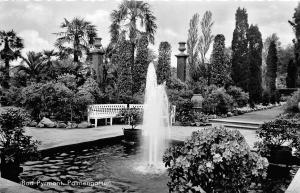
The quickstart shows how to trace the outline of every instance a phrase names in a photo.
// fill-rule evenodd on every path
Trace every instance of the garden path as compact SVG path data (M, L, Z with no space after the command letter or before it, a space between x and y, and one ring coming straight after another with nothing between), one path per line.
M122 128L127 127L123 125L114 125L112 126L101 126L96 128L76 129L65 129L43 128L29 128L29 127L25 129L26 134L32 136L36 139L42 142L39 146L39 150L45 149L67 145L75 144L84 142L93 141L103 138L115 137L123 135ZM224 119L231 120L246 121L257 122L261 122L268 121L274 118L283 112L283 107L276 107L271 109L253 112L238 116L234 117L226 118ZM202 127L193 127L173 126L171 129L171 138L178 140L183 140L190 136L192 132L204 128ZM255 130L242 129L238 129L244 136L250 147L253 147L253 143L257 140Z

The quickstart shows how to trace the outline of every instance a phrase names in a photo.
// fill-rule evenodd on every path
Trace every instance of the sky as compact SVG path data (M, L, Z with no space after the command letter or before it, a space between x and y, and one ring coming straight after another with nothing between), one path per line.
M201 18L206 10L211 10L214 24L212 30L213 34L223 34L226 40L225 43L228 48L231 44L233 31L235 27L235 12L238 7L243 7L247 9L249 26L251 24L257 25L262 34L262 38L264 39L273 33L277 34L283 46L291 44L294 37L293 31L287 20L291 20L295 9L298 3L295 1L184 1L148 1L155 16L156 16L158 28L155 37L155 44L150 47L157 52L160 41L168 41L172 47L172 55L171 62L172 66L176 66L176 59L175 54L179 54L178 47L178 42L187 40L187 34L190 20L195 13L199 13ZM57 36L52 33L61 31L59 25L63 22L64 18L71 19L74 17L81 17L97 26L98 36L102 38L102 42L105 47L110 41L109 27L111 23L109 16L112 10L117 9L120 1L108 1L102 1L0 1L0 30L7 30L14 29L24 40L25 48L22 52L33 51L41 51L45 49L52 49Z

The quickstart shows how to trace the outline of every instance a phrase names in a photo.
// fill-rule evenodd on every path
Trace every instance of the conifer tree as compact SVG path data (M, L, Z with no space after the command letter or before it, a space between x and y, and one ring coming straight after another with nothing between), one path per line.
M233 33L232 46L232 67L231 76L233 81L236 85L237 86L243 88L243 90L248 91L248 70L248 46L247 33L249 25L248 24L248 16L245 8L242 9L239 7L236 12L236 24L235 29Z
M267 64L266 81L267 90L269 91L271 96L273 95L276 89L276 82L277 64L278 60L277 53L276 43L275 41L271 41L268 51L267 59L266 64Z
M228 74L228 65L226 60L225 49L225 39L224 35L220 34L218 34L217 36L216 34L214 41L212 54L211 59L211 83L220 86L225 86L229 79Z
M296 86L297 70L297 68L295 62L292 60L290 60L288 64L287 71L286 83L287 88L295 88Z
M139 39L137 46L137 53L135 61L135 63L133 66L132 72L133 88L133 93L134 93L138 92L141 88L142 85L145 85L146 81L146 75L149 62L148 57L148 46L149 42L147 37L148 36L144 35Z
M262 98L262 68L261 70L262 62L262 47L263 49L262 37L258 27L256 26L251 25L248 32L249 50L249 82L248 86L249 92L250 103L260 103Z
M159 46L159 52L157 68L156 70L157 74L158 83L160 84L164 82L166 82L167 85L169 85L171 76L171 45L167 42L161 42Z

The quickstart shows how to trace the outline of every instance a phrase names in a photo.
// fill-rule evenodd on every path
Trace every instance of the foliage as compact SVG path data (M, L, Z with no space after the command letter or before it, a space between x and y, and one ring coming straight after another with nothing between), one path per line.
M296 87L297 71L297 67L295 62L291 59L288 64L287 70L286 83L286 87L289 88L294 88Z
M142 114L141 110L140 110L136 108L130 108L128 109L123 109L120 111L119 116L121 116L124 121L128 121L131 126L132 129L135 129L138 124L141 123L142 119Z
M82 86L78 87L78 92L83 91L85 91L91 93L94 98L95 101L93 102L99 103L103 103L103 98L104 98L103 94L100 89L98 84L95 79L91 78L87 78L87 79Z
M272 41L270 44L267 59L267 65L266 80L266 84L267 88L270 92L271 96L276 89L276 82L277 64L278 60L277 53L276 42Z
M292 96L287 100L285 111L289 113L296 113L300 112L298 105L300 101L300 89L297 90L299 91L294 92Z
M198 47L201 58L201 63L203 64L208 61L206 61L206 57L205 57L209 49L214 37L212 34L212 27L214 23L212 20L212 15L211 11L206 11L203 16L200 25L201 23L201 32L202 32L199 36Z
M116 58L118 69L118 77L117 84L118 94L121 95L127 95L129 96L133 94L132 91L133 82L132 81L132 73L131 69L132 61L132 56L130 50L132 49L132 45L129 41L123 40L118 45L117 51L115 56Z
M220 87L225 86L229 81L229 79L230 69L226 60L225 51L225 39L224 35L220 34L217 34L215 37L214 41L212 54L211 59L210 69L211 73L211 83L216 85Z
M4 109L0 114L0 154L5 158L2 161L19 164L37 154L37 146L38 142L32 139L32 137L24 134L24 127L30 122L30 117L27 112L20 108L10 108Z
M1 89L1 86L0 89L0 104L4 106L21 106L21 93L22 89L14 86L12 86L8 89Z
M70 108L70 112L69 110L67 114L71 114L70 117L71 117L71 121L75 120L78 122L84 120L84 115L86 115L88 105L94 104L95 103L95 99L92 93L85 89L80 89L74 96L74 97L72 100L72 105ZM68 117L64 120L68 120L69 117Z
M283 145L284 144L288 143L288 146L292 148L296 148L296 150L300 150L300 138L298 135L297 130L298 126L295 121L296 120L291 120L282 118L278 118L278 119L264 123L257 132L258 137L262 140L258 142L255 142L255 146L253 147L257 148L259 153L264 156L269 157L270 155L270 148L273 146L278 147Z
M242 9L239 7L236 12L236 24L235 29L233 33L232 46L232 69L231 73L232 79L236 86L241 87L244 91L248 91L248 73L249 75L248 68L248 45L247 34L249 25L248 24L248 16L245 8Z
M237 130L227 130L223 128L218 128L208 128L194 132L190 138L184 142L184 145L180 146L174 146L168 149L164 155L163 160L166 166L168 166L168 174L170 178L168 185L170 192L221 192L230 193L247 192L252 182L256 182L266 177L266 171L268 164L267 160L256 153L251 151L242 134Z
M241 88L233 86L230 86L227 90L226 92L231 96L234 102L234 107L243 107L247 105L249 100L249 94L243 91Z
M164 81L168 85L170 84L171 72L171 45L167 42L161 42L159 46L159 50L158 63L156 70L157 74L157 80L159 84L163 83Z
M249 42L249 51L248 55L249 63L249 82L248 87L249 93L250 103L254 103L256 104L261 102L262 98L262 74L261 70L262 60L262 47L263 49L262 37L258 27L256 26L251 25L248 31L247 37Z
M76 76L72 74L67 73L59 76L58 75L57 82L58 82L63 84L71 90L74 90L72 91L76 90L77 86L76 81Z
M156 31L157 27L156 22L155 24L156 19L151 10L149 4L142 1L131 1L125 0L119 5L118 9L112 11L111 16L110 14L112 23L110 27L111 39L111 43L117 43L118 41L126 36L129 37L131 43L136 43L141 33L145 33L147 36L150 43L154 44L154 35ZM143 28L145 32L139 31L139 27ZM141 26L137 26L138 23Z
M231 110L232 109L233 101L232 97L228 94L226 92L224 88L219 88L217 89L212 91L211 93L204 97L203 106L203 111L204 113L215 114L225 114Z
M63 23L62 22L60 26L64 31L56 33L55 33L58 37L56 41L55 46L62 52L67 54L71 54L72 53L74 57L73 60L75 62L79 62L79 57L82 57L83 53L83 51L88 52L88 47L94 43L94 38L97 38L96 27L89 22L81 18L77 18L75 17L70 21L65 18Z
M23 39L18 36L17 35L13 30L9 31L0 31L0 45L3 45L3 49L1 50L0 51L0 55L1 57L4 61L5 65L3 70L4 78L1 83L1 87L2 86L5 88L9 88L10 74L10 61L15 60L19 57L24 46L23 43Z
M190 99L181 99L176 105L176 120L180 122L183 125L187 125L187 126L191 125L192 122L194 122L195 118L193 111L193 104Z
M186 59L188 60L187 71L187 76L186 74L187 80L191 80L191 75L192 77L193 72L197 70L197 68L199 57L198 41L199 37L198 30L199 32L199 14L197 13L195 14L194 14L191 20L190 20L188 33L187 46L187 54L190 56Z
M141 88L143 84L144 86L146 83L146 75L149 62L148 61L148 45L149 43L146 35L144 35L139 39L137 47L137 53L134 65L133 64L132 75L132 79L134 83L133 86L133 93L137 93Z
M269 105L270 101L270 92L268 90L264 90L262 94L262 104L265 106Z

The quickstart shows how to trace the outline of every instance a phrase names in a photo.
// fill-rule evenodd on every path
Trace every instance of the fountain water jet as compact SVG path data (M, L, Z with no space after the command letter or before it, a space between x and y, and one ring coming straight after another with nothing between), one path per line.
M150 62L148 69L147 74L145 95L145 99L143 121L143 140L142 149L144 156L144 161L145 165L138 167L138 170L149 173L150 172L156 173L164 168L162 160L163 154L168 145L170 137L169 116L169 105L167 95L165 89L165 84L159 85L157 83L157 79L155 70L154 65Z

